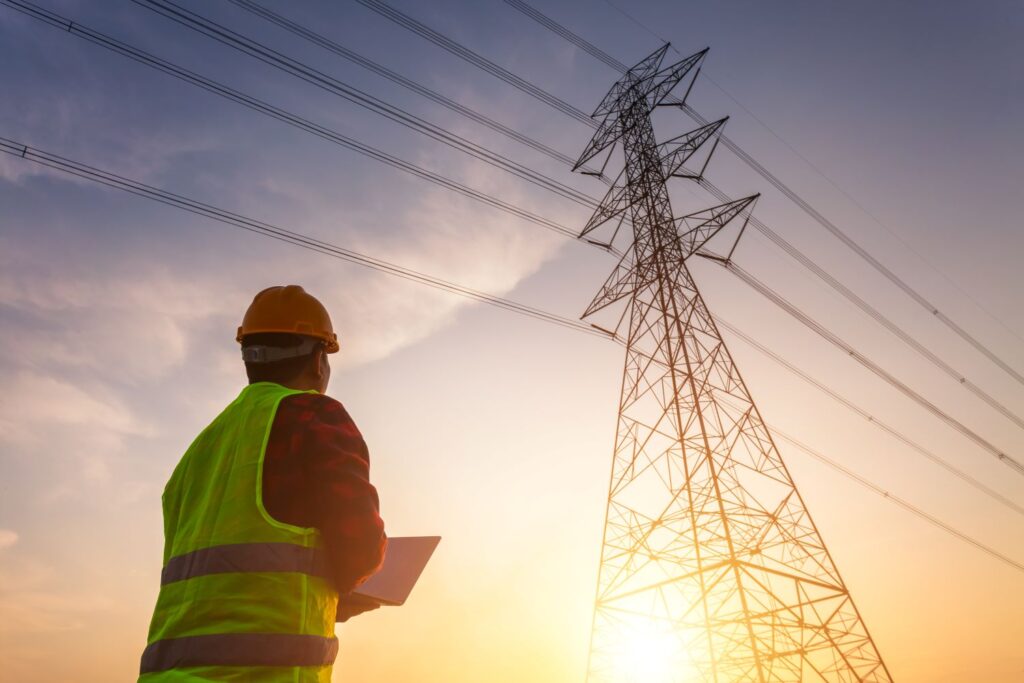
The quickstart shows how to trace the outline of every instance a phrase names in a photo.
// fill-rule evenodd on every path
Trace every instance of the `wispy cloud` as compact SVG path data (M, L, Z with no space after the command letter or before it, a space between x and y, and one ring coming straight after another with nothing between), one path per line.
M0 551L9 548L17 543L19 539L18 533L9 529L0 529Z
M5 616L0 621L0 634L23 636L32 633L76 630L82 627L82 617L94 610L110 608L110 600L104 597L74 594L67 587L61 588L60 572L53 567L35 560L16 558L7 561L0 569L0 612Z

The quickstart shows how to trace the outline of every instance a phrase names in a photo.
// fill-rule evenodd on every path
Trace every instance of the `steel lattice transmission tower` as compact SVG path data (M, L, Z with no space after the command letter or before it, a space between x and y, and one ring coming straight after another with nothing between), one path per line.
M593 114L601 123L574 170L621 141L626 166L580 235L617 253L614 243L624 223L632 227L632 241L583 317L612 314L614 332L627 328L625 363L588 664L589 682L714 681L718 683L792 681L888 681L892 680L808 512L692 278L686 261L723 228L744 225L757 195L678 218L673 217L667 186L669 177L698 177L683 165L711 140L712 152L722 120L658 145L650 115L688 75L695 79L706 50L663 68L667 44L629 70L612 88ZM597 241L595 229L618 222L611 239Z

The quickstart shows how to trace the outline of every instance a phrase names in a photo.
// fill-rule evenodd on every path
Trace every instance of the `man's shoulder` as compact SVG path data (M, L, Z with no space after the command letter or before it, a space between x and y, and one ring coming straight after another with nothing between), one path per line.
M316 392L301 392L286 396L281 401L282 405L287 404L291 406L301 406L329 410L343 409L342 404L336 399L327 395Z
M335 424L352 421L341 402L327 395L318 393L299 393L290 395L281 400L278 410L278 414L296 422L310 422L315 421L331 424Z
M366 447L361 432L340 402L328 396L314 393L303 393L288 396L279 403L278 413L274 423L272 437L276 435L292 435L288 438L300 438L304 444L303 448L326 453L334 452L340 449L345 452L358 452L363 460L367 459Z

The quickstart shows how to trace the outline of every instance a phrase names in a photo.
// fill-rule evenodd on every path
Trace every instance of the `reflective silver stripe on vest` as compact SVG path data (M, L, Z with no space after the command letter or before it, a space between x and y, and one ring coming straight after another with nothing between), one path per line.
M287 634L234 633L201 635L161 640L148 645L142 656L140 670L142 674L177 668L199 666L280 666L284 667L325 666L334 664L338 650L338 638L309 635Z
M161 585L212 574L244 572L295 572L317 576L327 576L325 558L321 550L288 543L244 543L215 546L198 550L171 558L162 571Z

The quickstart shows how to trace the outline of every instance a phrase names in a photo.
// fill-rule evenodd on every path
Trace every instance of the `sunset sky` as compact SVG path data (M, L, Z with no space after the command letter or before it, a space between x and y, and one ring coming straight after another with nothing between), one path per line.
M6 155L0 159L0 682L134 680L159 582L162 546L160 491L189 442L245 384L234 332L255 291L274 284L301 284L327 304L342 341L328 393L344 403L366 437L389 535L441 535L444 539L406 606L380 609L341 626L334 681L555 682L583 681L623 358L623 347L252 234ZM822 3L616 1L631 17L602 0L529 0L534 6L629 65L669 39L683 56L711 46L689 103L711 120L730 114L726 134L1012 367L1024 374L1024 237L1020 216L1024 164L1024 5L1013 0ZM460 196L210 94L0 5L0 136L438 277L576 319L616 263L606 253ZM972 546L779 439L779 448L893 677L902 683L1010 683L1024 680L1024 571ZM590 212L192 32L132 2L37 0L46 9L576 230ZM1024 516L964 483L727 332L727 343L767 422L1016 564L1024 564ZM711 310L874 416L1019 506L1024 506L1024 478L709 262L691 266ZM576 158L591 130L469 65L353 1L294 3L266 0L266 5L359 53ZM1015 414L1024 414L1024 388L873 270L721 146L709 167L708 178L735 198L761 192L757 216ZM1024 462L1024 431L926 361L751 229L736 251L736 261L907 384L1014 458ZM394 6L589 113L619 75L499 0L394 0ZM181 0L186 7L591 195L600 196L605 186L226 3ZM672 199L677 216L717 204L710 194L676 179ZM661 141L695 127L682 113L667 109L654 120Z

